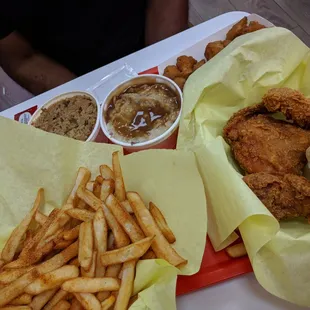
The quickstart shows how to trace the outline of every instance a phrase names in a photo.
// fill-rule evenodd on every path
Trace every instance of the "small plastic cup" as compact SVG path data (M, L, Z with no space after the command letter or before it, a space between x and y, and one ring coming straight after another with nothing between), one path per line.
M114 88L107 96L101 106L100 118L100 122L101 128L106 137L109 139L111 143L119 145L124 148L125 153L130 153L143 150L150 149L174 149L176 146L178 132L178 128L181 115L183 102L182 91L175 82L166 77L153 74L147 74L134 77L122 83ZM107 124L105 118L105 113L109 103L114 96L117 96L123 92L131 86L145 84L154 84L159 83L167 85L178 96L180 104L180 110L177 118L174 122L165 132L158 136L150 140L133 144L116 139L113 137L108 129Z
M28 123L28 125L34 126L33 125L33 124L38 118L41 114L43 108L47 109L47 108L63 99L71 98L77 96L86 96L90 98L96 103L97 111L97 116L95 125L91 133L87 139L86 141L97 141L98 143L98 136L100 136L100 122L99 118L100 114L100 106L97 99L91 94L87 92L83 91L74 91L70 92L64 93L55 97L51 99L40 107L32 116Z

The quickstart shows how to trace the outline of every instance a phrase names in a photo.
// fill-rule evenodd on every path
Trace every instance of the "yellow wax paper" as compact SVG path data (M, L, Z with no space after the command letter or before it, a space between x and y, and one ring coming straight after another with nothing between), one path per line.
M239 227L256 276L260 284L271 293L279 297L300 305L310 306L310 274L309 270L310 254L310 225L301 220L282 222L280 225L243 181L239 166L232 157L229 147L222 138L222 129L234 112L261 101L262 96L271 88L285 86L298 89L306 95L310 96L310 74L309 49L289 30L274 27L242 36L236 39L204 66L191 75L185 86L184 95L184 109L179 132L178 149L190 149L195 151L208 199L208 233L215 249L220 250L234 241L237 237L233 230Z
M188 260L188 264L180 270L159 259L140 262L138 263L134 287L135 293L139 293L139 299L132 305L132 309L175 309L175 288L177 274L191 275L199 270L205 246L207 223L206 219L207 215L204 187L196 165L195 155L190 151L156 150L151 150L120 157L125 181L126 189L139 192L146 203L153 201L162 211L168 223L174 232L177 240L174 246L181 255ZM93 179L99 172L99 165L104 164L111 165L112 152L121 149L114 145L91 143L86 143L44 132L38 129L0 117L0 248L2 248L9 234L29 210L35 198L37 189L44 186L45 192L45 212L48 213L52 207L61 207L74 184L76 174L79 167L84 166L91 170Z

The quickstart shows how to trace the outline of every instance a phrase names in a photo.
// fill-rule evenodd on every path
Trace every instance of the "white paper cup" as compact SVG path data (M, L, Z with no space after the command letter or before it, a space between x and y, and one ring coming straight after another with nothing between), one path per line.
M114 144L122 146L128 153L152 148L161 148L168 149L175 148L177 136L177 131L181 115L183 102L182 91L175 82L170 79L166 77L154 74L144 74L139 76L132 78L122 83L114 88L107 96L101 106L100 118L100 122L101 128L104 133L109 140ZM180 108L179 115L172 125L162 134L150 140L133 144L116 139L112 135L108 129L107 124L105 118L105 113L108 105L113 97L117 96L131 86L136 85L146 84L147 83L161 83L166 85L179 96Z
M42 108L46 109L52 105L64 99L71 98L77 96L86 96L90 98L96 103L97 109L97 116L95 125L93 129L93 130L89 136L86 141L95 141L99 133L100 129L100 123L99 119L100 111L100 106L96 98L91 94L87 92L83 91L74 91L70 92L64 93L55 97L51 99L40 107L32 116L28 123L28 125L34 126L32 124L36 121L41 114L42 112Z

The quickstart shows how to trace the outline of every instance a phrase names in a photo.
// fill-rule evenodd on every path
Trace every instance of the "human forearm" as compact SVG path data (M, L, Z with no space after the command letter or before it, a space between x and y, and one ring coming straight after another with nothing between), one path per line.
M21 60L18 64L14 65L4 65L4 69L8 75L12 78L19 84L35 95L37 95L60 85L69 81L77 77L71 72L69 70L43 55L38 53L35 53L30 56Z
M34 94L39 94L62 84L75 78L75 75L63 66L42 54L35 51L26 39L17 32L13 32L8 36L0 41L0 65L9 76L22 86Z
M164 39L173 35L186 29L188 25L188 0L149 0L148 5L147 11L146 30L146 44L149 45Z

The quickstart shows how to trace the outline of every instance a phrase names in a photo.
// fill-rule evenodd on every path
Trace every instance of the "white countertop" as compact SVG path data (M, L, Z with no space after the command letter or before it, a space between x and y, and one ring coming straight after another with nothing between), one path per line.
M157 65L206 37L231 24L239 20L249 13L239 12L231 12L217 17L187 30L181 33L135 53L116 61L43 94L2 112L0 116L4 116L12 119L15 113L22 111L39 103L45 102L56 95L67 91L78 90L85 90L113 70L117 69L126 62L138 72L144 71ZM180 310L219 310L278 310L294 310L309 309L291 304L273 296L263 289L256 280L253 274L248 274L243 276L223 282L218 284L177 298L177 308Z

